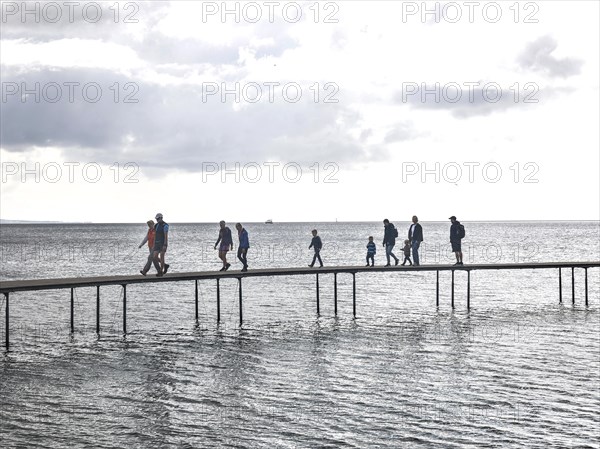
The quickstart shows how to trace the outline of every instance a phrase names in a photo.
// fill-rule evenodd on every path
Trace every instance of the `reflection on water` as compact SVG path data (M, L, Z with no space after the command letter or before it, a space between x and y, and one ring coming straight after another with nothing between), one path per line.
M472 310L467 312L464 279L457 273L456 310L449 308L449 275L441 274L440 309L435 309L435 273L357 274L358 320L352 320L351 277L339 276L338 318L334 318L332 276L321 277L321 317L315 315L314 279L310 276L285 279L248 279L244 284L244 326L238 327L237 282L222 282L221 325L216 324L215 283L200 283L200 323L194 323L193 283L128 286L128 336L121 336L122 290L117 287L102 288L101 337L95 335L95 289L76 290L75 335L69 335L69 291L55 291L11 295L11 330L13 351L0 358L0 436L3 447L489 447L594 447L599 437L600 335L599 331L600 272L590 269L588 309L582 305L583 287L577 272L576 304L558 304L556 272L531 270L508 274L472 272ZM5 254L3 278L44 276L54 271L46 259L21 264ZM362 257L362 242L352 244L349 235L374 233L379 224L355 224L334 228L347 257ZM585 246L580 239L565 259L597 259L596 224L572 225L575 231L588 245L583 256L575 254ZM529 234L543 236L541 260L555 260L555 244L562 232L560 225L541 224ZM103 260L90 265L64 262L64 276L77 269L86 275L112 267L124 273L132 261ZM136 240L137 227L95 226L85 232L96 239L113 238ZM201 239L202 227L191 226L178 232L192 252ZM290 224L290 229L279 228L280 239L304 244L303 226ZM509 233L501 224L486 224L482 230L470 225L470 237ZM39 235L25 227L13 233L16 242ZM173 265L189 270L182 253L173 253ZM68 238L78 243L86 228L81 226ZM0 331L3 335L3 303L0 299Z

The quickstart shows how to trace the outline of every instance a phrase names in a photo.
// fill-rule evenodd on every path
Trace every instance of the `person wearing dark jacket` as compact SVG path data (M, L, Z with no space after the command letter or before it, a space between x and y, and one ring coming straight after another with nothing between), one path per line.
M320 238L317 234L317 230L315 228L312 232L313 237L311 243L309 247L309 249L314 248L314 256L311 264L307 265L310 267L313 267L317 259L319 261L320 265L320 267L323 267L323 263L321 258L320 256L320 252L322 248L322 242Z
M411 245L412 253L415 267L420 265L419 259L419 255L418 251L420 246L420 244L423 240L423 233L422 226L418 222L418 217L413 215L412 220L413 223L410 227L408 233L408 239Z
M383 222L384 226L384 234L383 245L386 250L386 256L387 262L386 267L390 266L390 257L394 258L396 266L397 264L398 266L399 260L392 251L395 245L396 232L397 232L393 224L386 218Z
M450 228L450 242L452 246L452 250L455 254L457 262L453 265L463 265L463 256L461 248L461 238L462 240L461 231L461 224L456 218L456 216L452 216L448 219L450 219L452 224Z
M220 221L220 227L219 236L214 246L215 250L220 242L219 251L219 257L222 261L223 265L220 271L225 271L232 265L228 262L226 257L229 250L233 250L233 243L232 234L230 228L226 226L226 221Z
M247 259L247 252L250 246L249 241L248 233L244 227L238 222L235 226L238 232L239 242L237 256L240 261L241 261L243 265L242 272L246 272L248 268Z

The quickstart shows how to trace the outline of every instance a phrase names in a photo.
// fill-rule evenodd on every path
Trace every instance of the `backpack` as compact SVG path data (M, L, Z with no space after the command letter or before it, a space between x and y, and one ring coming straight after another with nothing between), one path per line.
M465 237L465 230L464 225L460 224L459 223L458 232L458 236L461 240L462 239Z
M399 236L397 228L394 225L393 230L393 234L395 238L399 238L397 237Z

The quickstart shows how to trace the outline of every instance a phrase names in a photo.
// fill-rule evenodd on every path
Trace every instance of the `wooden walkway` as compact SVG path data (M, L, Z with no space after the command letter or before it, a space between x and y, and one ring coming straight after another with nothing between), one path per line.
M317 314L320 314L320 305L319 274L334 274L334 312L337 316L337 274L351 274L353 279L353 316L356 317L356 273L389 272L436 272L436 306L439 306L439 272L451 271L451 305L454 309L454 275L456 271L467 272L467 308L470 308L470 272L478 270L519 270L558 269L559 302L562 302L562 269L571 269L571 280L572 300L575 304L575 268L583 269L585 284L585 304L588 305L588 269L600 267L600 261L588 262L552 262L530 263L480 264L468 264L460 266L449 265L393 266L389 267L379 266L372 267L358 266L337 266L318 268L304 267L258 269L242 272L233 270L224 272L216 271L175 273L169 273L161 277L137 275L43 279L0 281L0 292L5 298L5 347L9 349L9 299L11 293L45 290L71 289L71 332L74 332L74 288L95 287L97 292L96 317L96 331L100 334L100 286L119 285L123 287L123 332L127 333L126 307L127 299L127 285L149 283L195 281L195 317L198 322L198 281L216 280L217 321L220 321L220 279L236 279L239 284L239 317L241 326L243 318L242 302L243 298L242 279L252 277L293 276L302 275L316 275L316 304Z

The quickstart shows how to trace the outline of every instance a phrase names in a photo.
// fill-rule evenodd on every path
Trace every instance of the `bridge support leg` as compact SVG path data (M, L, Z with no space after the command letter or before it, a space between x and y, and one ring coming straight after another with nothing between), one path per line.
M356 317L356 286L355 273L352 273L353 277L353 315L355 319Z
M71 288L70 291L71 295L70 296L70 330L71 334L74 333L74 288Z
M9 293L4 293L4 295L6 300L5 309L5 343L6 351L10 350L9 349L10 338L9 333Z
M242 289L242 278L238 278L239 284L239 316L240 326L242 326L243 316L243 309L242 296L243 298Z
M563 304L562 303L562 268L559 268L559 303Z
M470 310L470 270L467 270L467 309Z
M334 313L336 317L337 315L337 298L338 300L337 293L337 273L334 273Z
M319 279L319 275L317 272L316 277L316 301L317 315L320 315L320 296Z
M195 283L195 318L197 324L199 320L199 314L198 295L198 281L196 278Z
M585 272L585 302L586 308L588 305L588 268L586 267L584 268Z
M95 287L97 287L96 308L96 332L99 336L100 332L100 287L99 285Z
M220 279L217 278L217 321L219 324L220 320Z
M123 334L126 335L127 333L127 297L126 292L127 292L126 288L126 284L123 284Z
M451 306L453 310L454 308L454 298L455 288L455 284L454 280L455 270L452 270L451 290Z
M439 270L436 270L436 307L439 307Z
M575 284L574 271L574 267L570 267L572 268L572 279L571 285L572 283L572 303L574 306L575 302Z

